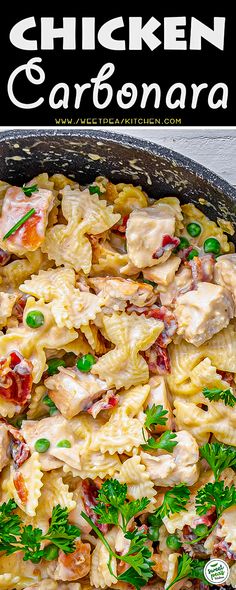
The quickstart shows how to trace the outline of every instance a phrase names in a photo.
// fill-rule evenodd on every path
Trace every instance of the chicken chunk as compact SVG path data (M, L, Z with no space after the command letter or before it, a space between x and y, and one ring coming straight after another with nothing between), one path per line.
M8 431L8 429L6 425L2 423L0 423L0 471L8 464L10 459L9 450L9 445L10 441Z
M101 293L105 301L105 310L108 309L112 313L115 311L124 311L128 302L138 307L142 307L147 305L151 305L156 301L157 297L153 290L153 286L146 284L118 277L117 278L109 277L97 277L95 278L90 278L88 282L95 291L96 294Z
M63 465L63 461L54 456L54 450L57 455L59 451L65 451L68 449L58 448L57 447L58 442L62 440L69 440L72 446L74 439L71 427L67 421L61 415L56 415L51 417L45 418L39 421L37 420L31 420L23 421L21 432L30 449L31 453L35 450L34 445L38 439L45 438L50 442L50 448L45 452L40 454L40 458L41 466L44 471L50 471L51 469L55 469Z
M236 253L234 254L227 254L219 257L215 266L215 270L214 277L216 283L220 285L229 289L231 293L236 307Z
M229 322L234 316L234 303L230 291L224 287L209 283L203 282L198 285L197 289L188 292L178 297L176 302L175 313L178 324L178 329L177 333L182 336L188 342L196 346L200 346L218 332L227 326Z
M175 275L181 263L181 259L177 256L172 256L162 263L152 267L143 269L143 275L145 279L152 281L158 284L159 287L168 287L173 280L174 282Z
M43 242L48 221L48 216L54 204L54 197L52 191L43 189L39 189L30 196L26 196L21 188L17 187L12 187L7 190L4 200L2 210L2 216L0 222L0 238L2 239L7 232L33 208L36 212L16 231L6 241L8 251L20 256L27 252L36 250Z
M177 296L178 296L192 289L192 276L191 269L186 266L181 266L172 282L166 287L163 287L163 292L160 293L160 298L162 305L166 305L168 306L173 304Z
M156 375L150 379L149 383L150 387L150 393L147 399L147 407L152 407L153 404L163 406L164 410L168 411L168 414L166 414L167 420L165 425L157 425L155 429L157 433L158 432L163 432L169 429L170 431L173 427L173 416L169 398L169 394L167 384L163 376Z
M171 254L171 249L166 248L158 259L152 257L156 252L163 247L163 240L164 236L174 237L176 223L175 212L171 206L163 203L155 207L151 207L135 210L131 213L128 220L126 233L127 243L127 249L128 255L132 263L139 269L154 266L167 260Z
M172 453L163 454L163 451L158 451L159 455L153 455L143 452L141 454L141 459L146 468L149 475L154 484L158 486L173 486L183 482L187 485L191 486L196 482L199 476L199 468L198 464L199 456L199 451L197 443L194 437L188 432L183 430L176 433L177 437L176 439L177 444L174 448Z
M69 420L78 414L91 404L92 401L97 398L108 389L106 382L91 374L83 373L76 369L72 368L61 368L59 373L52 376L45 380L45 385L50 391L50 396L63 416Z

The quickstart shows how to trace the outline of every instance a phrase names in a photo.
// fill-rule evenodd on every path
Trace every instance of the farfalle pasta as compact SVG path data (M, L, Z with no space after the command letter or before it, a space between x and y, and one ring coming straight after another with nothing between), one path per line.
M235 279L236 255L222 224L218 225L190 202L182 205L177 196L148 194L138 185L120 182L115 184L100 175L87 187L58 172L51 175L42 172L21 187L12 187L5 180L0 183L1 214L0 225L0 590L78 590L116 588L120 590L148 588L158 590L209 590L204 571L206 560L222 558L229 566L228 589L236 588L236 551L235 530L236 496L236 338Z

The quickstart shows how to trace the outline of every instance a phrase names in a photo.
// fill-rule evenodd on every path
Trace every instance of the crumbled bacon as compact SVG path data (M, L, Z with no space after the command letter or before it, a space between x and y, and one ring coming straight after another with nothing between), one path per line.
M195 527L199 524L205 524L210 527L212 526L216 519L216 510L215 506L212 506L207 512L205 515L200 516L194 521Z
M158 338L157 341L147 350L143 354L143 355L148 364L149 370L154 374L163 375L167 374L171 372L170 360L167 348L162 348L158 343Z
M145 315L149 318L154 318L164 322L164 329L157 339L157 344L162 348L166 348L169 343L171 342L172 338L175 333L177 329L177 322L174 314L164 306L159 307L161 308L156 307L150 308L145 311Z
M186 261L188 256L193 249L193 246L189 246L187 247L182 249L178 251L178 255L181 259L182 261Z
M6 265L9 262L11 255L7 252L0 248L0 265L1 267Z
M231 543L226 542L226 541L221 539L216 543L214 545L214 555L219 556L225 553L229 560L236 560L236 553L230 549Z
M128 218L129 220L129 215L126 215L120 220L118 224L115 225L112 229L113 232L118 233L125 234L127 226Z
M30 398L32 386L32 363L24 359L20 353L16 352L12 352L8 357L0 360L0 395L7 400L21 406L25 405Z
M26 302L29 296L28 294L21 294L17 299L13 307L12 311L12 315L17 318L18 321L22 323L24 310L26 303Z
M114 392L110 390L99 400L94 402L87 410L87 412L91 414L93 416L94 420L100 412L104 410L112 409L113 408L118 404L119 398Z
M14 486L20 499L23 504L26 504L28 497L28 491L25 484L24 478L22 474L18 472L15 472L13 480Z
M100 531L104 534L108 531L108 525L99 523L99 516L94 512L94 508L97 504L97 497L99 489L93 481L89 479L82 480L82 498L84 503L85 509L86 514L90 517L93 523L98 527Z
M175 249L180 243L180 239L174 236L171 236L167 234L163 235L162 244L153 254L151 258L158 259L167 251Z
M10 424L5 419L1 417L0 420L2 422L6 425L10 436L10 453L13 459L14 465L15 468L19 468L30 456L30 449L26 443L24 438L19 430Z
M235 386L234 375L234 373L229 373L231 372L217 370L217 374L221 375L222 379L228 383L231 387Z
M193 283L193 289L197 288L199 282L212 282L214 277L214 271L215 259L212 254L208 254L202 257L196 257L192 260L185 262L186 265L190 267L192 273Z

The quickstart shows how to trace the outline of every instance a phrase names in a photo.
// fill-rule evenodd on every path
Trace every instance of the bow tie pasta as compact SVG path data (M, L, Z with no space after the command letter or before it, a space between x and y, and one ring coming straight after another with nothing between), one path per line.
M236 405L235 254L224 230L228 225L219 226L191 203L182 205L176 196L147 195L141 187L121 182L116 184L101 176L86 187L58 172L52 176L42 173L21 187L12 187L6 182L0 182L2 213L0 223L0 590L66 590L148 588L157 590L204 589L208 587L204 574L205 563L212 558L222 558L230 567L229 588L235 588L236 554L235 531L236 497Z

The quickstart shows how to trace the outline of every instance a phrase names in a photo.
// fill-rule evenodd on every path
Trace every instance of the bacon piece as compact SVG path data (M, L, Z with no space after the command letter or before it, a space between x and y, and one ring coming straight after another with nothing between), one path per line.
M113 232L118 233L125 234L127 226L128 218L129 220L129 215L126 215L120 220L118 224L115 225L112 229Z
M148 310L144 312L147 318L154 318L164 322L164 329L157 339L157 344L162 348L166 348L169 343L171 342L172 338L175 333L177 329L177 321L174 314L164 306L159 307L161 308L156 307L151 309L146 309Z
M220 541L215 544L214 545L214 555L219 556L220 556L223 554L221 553L226 554L227 558L231 560L236 560L236 553L230 549L231 543L226 542L226 541L221 539Z
M0 420L2 422L6 425L11 439L10 444L10 453L13 459L15 468L19 468L30 456L30 451L29 447L26 443L24 438L19 430L7 422L7 420L1 417Z
M31 295L25 294L21 294L17 299L13 307L12 311L12 315L17 318L18 321L22 323L24 310L28 297Z
M163 375L167 374L171 372L170 360L168 352L166 348L162 348L158 343L158 339L148 350L143 353L143 355L148 364L150 372L154 374Z
M94 512L94 508L97 504L97 498L99 489L93 481L89 479L82 480L82 498L84 503L85 509L86 514L90 517L93 523L98 527L100 531L104 534L108 531L108 524L102 524L98 522L99 516Z
M11 254L7 252L0 248L0 265L1 267L6 265L9 261L11 256Z
M26 504L28 497L28 491L25 484L24 478L22 474L18 472L15 472L13 480L14 486L20 499L23 504Z
M32 363L23 358L21 354L13 351L8 357L0 360L0 396L9 401L21 406L25 405L30 398L32 386Z
M193 283L193 289L197 288L199 282L213 282L214 276L214 270L215 260L214 255L210 254L202 257L195 257L194 259L187 262L185 264L190 267L192 273Z
M230 387L231 387L235 386L234 375L235 374L225 371L216 370L217 374L221 375L222 379L228 383L229 383Z
M178 251L178 255L181 259L182 261L186 261L188 256L193 249L193 246L189 246L187 247L182 249Z
M93 403L87 410L87 412L91 414L93 416L94 420L100 412L101 411L111 409L118 405L119 397L112 391L107 391L107 393L99 400Z
M212 506L207 512L206 514L197 518L198 519L194 521L195 528L198 524L205 524L210 527L212 526L216 519L216 510L215 506Z
M175 249L180 243L180 239L174 236L171 236L167 234L164 234L163 236L161 248L160 246L152 256L152 258L157 259L158 259L167 251Z

